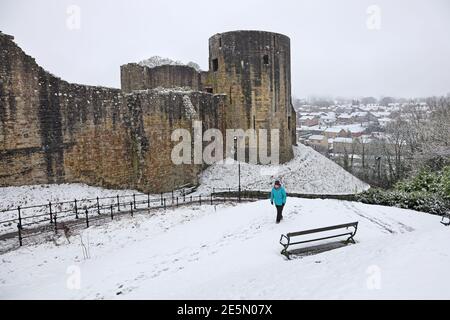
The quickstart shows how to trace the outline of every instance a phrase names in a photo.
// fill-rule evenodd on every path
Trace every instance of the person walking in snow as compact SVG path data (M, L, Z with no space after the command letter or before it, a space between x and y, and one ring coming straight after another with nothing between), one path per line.
M277 210L277 214L276 223L279 223L283 218L282 213L284 206L286 202L286 193L285 189L281 185L280 181L276 180L272 189L270 198L272 206L274 203L275 205Z

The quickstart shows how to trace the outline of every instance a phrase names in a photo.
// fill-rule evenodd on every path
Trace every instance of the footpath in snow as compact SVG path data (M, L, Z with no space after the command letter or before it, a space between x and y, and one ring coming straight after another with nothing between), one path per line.
M128 216L102 225L82 230L80 235L72 235L70 245L62 235L55 241L33 246L26 246L0 256L0 299L24 298L29 299L272 299L333 299L352 298L397 299L450 299L450 280L447 276L450 263L450 231L439 223L439 217L409 210L334 200L288 198L283 221L275 225L275 211L268 200L232 205L207 205L157 211L154 215L140 214L132 218ZM325 252L288 261L280 254L281 246L278 242L282 233L349 222L360 221L355 244ZM90 254L90 259L83 259L81 237Z

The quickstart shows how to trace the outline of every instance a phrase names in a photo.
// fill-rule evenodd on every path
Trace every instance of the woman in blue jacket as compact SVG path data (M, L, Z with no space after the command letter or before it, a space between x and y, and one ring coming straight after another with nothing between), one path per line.
M276 180L273 188L272 188L270 200L273 206L274 202L277 210L277 214L276 223L279 223L283 218L282 213L284 206L286 202L286 194L285 190L281 185L280 181Z

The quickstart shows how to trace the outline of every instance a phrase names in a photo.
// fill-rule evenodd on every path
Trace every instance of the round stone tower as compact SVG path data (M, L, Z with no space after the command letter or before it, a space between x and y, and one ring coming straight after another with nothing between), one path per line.
M291 96L290 39L286 36L281 34L261 31L234 31L216 34L209 39L209 72L207 84L213 93L223 93L228 95L229 103L226 120L226 127L237 129L267 129L270 140L270 129L279 129L279 161L282 163L292 159L293 155L292 145L296 143L295 138L295 112L292 107Z

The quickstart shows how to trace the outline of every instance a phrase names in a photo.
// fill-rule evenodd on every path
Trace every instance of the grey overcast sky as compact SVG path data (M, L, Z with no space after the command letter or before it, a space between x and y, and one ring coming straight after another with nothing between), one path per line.
M208 38L215 33L233 30L258 29L283 33L291 37L292 79L293 96L302 97L313 95L355 96L379 96L413 97L446 94L450 92L450 0L345 0L228 0L222 1L202 0L177 1L149 0L0 0L0 30L15 37L15 41L45 69L68 81L86 84L120 87L120 65L158 55L186 62L194 61L207 70L208 52ZM79 25L76 9L79 8Z

